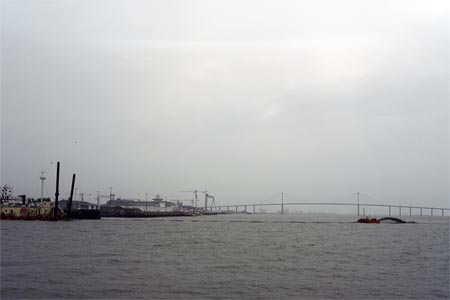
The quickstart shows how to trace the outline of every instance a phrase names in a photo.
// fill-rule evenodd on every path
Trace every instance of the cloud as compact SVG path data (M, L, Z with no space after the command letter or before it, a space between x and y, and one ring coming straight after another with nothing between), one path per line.
M2 180L25 190L36 182L41 168L50 168L47 162L62 159L66 171L80 174L79 184L92 193L112 186L122 195L141 193L151 190L168 192L190 188L206 188L217 193L224 203L244 201L255 202L266 193L281 190L298 191L324 199L335 194L349 194L357 189L393 199L405 199L418 203L433 191L435 204L444 205L448 199L448 37L446 9L438 9L442 3L387 1L368 4L357 1L306 3L294 1L232 2L189 1L117 2L105 5L101 2L11 2L3 4L2 27Z

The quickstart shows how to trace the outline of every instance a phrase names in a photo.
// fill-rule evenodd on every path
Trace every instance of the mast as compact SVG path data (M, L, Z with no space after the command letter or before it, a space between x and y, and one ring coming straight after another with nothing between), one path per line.
M41 203L43 203L44 189L44 182L46 179L45 175L44 177L45 171L41 171L41 178L40 176L41 184Z

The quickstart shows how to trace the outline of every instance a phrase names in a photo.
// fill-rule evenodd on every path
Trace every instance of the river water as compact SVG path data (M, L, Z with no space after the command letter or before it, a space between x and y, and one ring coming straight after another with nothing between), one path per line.
M418 222L414 224L357 224L354 216L321 215L223 215L218 216L148 219L110 219L63 222L21 221L1 221L1 299L392 299L449 299L449 217L408 217L403 219Z

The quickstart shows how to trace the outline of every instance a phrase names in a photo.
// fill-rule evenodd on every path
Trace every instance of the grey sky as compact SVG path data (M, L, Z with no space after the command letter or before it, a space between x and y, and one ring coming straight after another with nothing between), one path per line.
M107 193L110 185L118 196L136 198L160 193L172 198L189 199L191 195L177 193L187 189L208 189L220 204L265 202L270 196L284 190L295 201L336 201L359 190L382 202L449 207L449 11L447 1L189 1L1 1L1 183L13 185L16 192L38 197L40 169L48 170L47 195L54 194L54 166L49 162L60 160L62 164L62 193L67 196L72 172L78 175L77 189L87 194Z

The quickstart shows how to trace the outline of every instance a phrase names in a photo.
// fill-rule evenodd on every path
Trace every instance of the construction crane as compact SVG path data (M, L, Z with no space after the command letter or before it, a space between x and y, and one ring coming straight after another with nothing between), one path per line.
M212 199L210 210L212 211L213 205L215 208L215 200L214 196L210 195L205 191L205 206L204 208L206 212L208 209L208 199Z
M81 207L81 203L84 202L84 192L83 194L81 191L80 196L81 201L78 201L78 209L82 208Z
M198 193L207 193L206 189L205 191L201 191L196 189L195 190L185 191L179 191L181 192L185 192L194 193L195 201L195 205L192 205L196 208L197 208L198 198Z
M100 206L100 198L108 198L110 201L110 207L112 204L113 199L114 201L115 195L116 194L112 194L112 190L110 187L110 194L108 195L103 195L99 193L101 192L97 191L97 204L99 208Z

